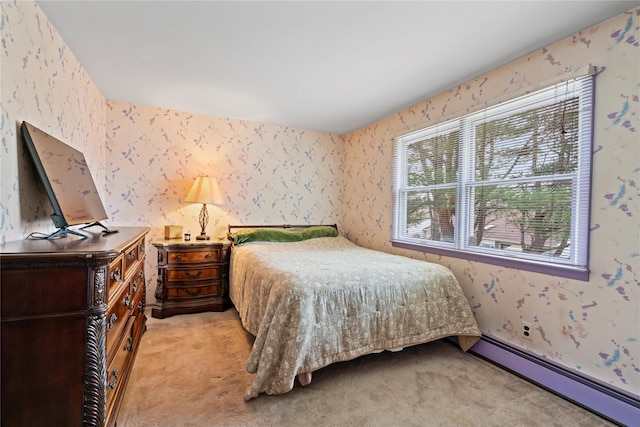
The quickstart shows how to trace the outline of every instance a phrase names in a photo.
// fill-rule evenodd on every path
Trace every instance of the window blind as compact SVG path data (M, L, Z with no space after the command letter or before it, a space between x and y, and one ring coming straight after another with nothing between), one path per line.
M494 256L563 264L585 269L587 265L588 250L593 98L594 76L588 75L559 83L500 104L396 138L394 143L393 220L393 240L433 247L449 248Z

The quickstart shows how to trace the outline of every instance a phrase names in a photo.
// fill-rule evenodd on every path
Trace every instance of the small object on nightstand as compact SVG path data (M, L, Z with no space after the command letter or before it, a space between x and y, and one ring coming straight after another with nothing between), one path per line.
M191 239L191 234L189 233L185 233L184 236L184 240L186 241L190 241Z
M165 226L165 239L178 239L182 237L182 233L183 227L178 225L169 225Z
M158 276L155 297L159 307L152 307L152 317L157 318L163 318L179 314L195 313L206 311L226 311L231 305L228 294L229 282L229 271L230 241L207 241L195 240L189 242L166 240L152 243L158 250L157 266Z

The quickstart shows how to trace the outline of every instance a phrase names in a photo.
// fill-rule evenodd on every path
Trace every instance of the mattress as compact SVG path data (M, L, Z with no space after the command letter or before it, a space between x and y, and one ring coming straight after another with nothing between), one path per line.
M465 351L479 339L481 334L462 289L451 271L440 265L359 247L342 236L317 238L296 242L255 242L234 246L232 250L230 272L230 297L239 313L244 328L256 337L247 365L247 371L257 374L245 395L246 401L261 394L281 394L290 391L298 374L310 373L333 363L348 360L380 350L401 348L451 336L457 336L460 346Z

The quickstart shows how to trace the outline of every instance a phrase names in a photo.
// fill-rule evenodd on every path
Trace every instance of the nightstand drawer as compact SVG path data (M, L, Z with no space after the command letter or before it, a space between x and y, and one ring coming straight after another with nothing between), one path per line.
M170 252L168 255L168 262L171 264L194 263L213 262L217 262L222 259L221 249L209 248L205 250L193 251L180 251Z
M217 267L194 269L171 269L166 272L166 276L168 281L187 281L191 280L212 279L216 279L221 276L220 267L216 266Z
M220 288L221 288L219 284L212 284L212 285L196 287L169 287L166 289L167 293L167 297L170 299L184 299L201 297L214 296L220 296Z

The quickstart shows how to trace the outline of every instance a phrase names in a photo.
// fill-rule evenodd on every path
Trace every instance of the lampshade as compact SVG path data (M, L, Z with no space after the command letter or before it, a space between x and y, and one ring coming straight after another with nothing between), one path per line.
M185 202L196 203L222 205L224 202L219 189L218 184L216 179L208 176L198 176L184 200Z
M198 240L209 240L210 238L206 233L206 229L209 219L208 211L206 205L211 204L221 205L223 202L217 182L215 178L204 176L199 176L195 181L185 199L186 202L195 203L202 203L202 207L199 216L199 222L201 229L200 235L195 237Z

